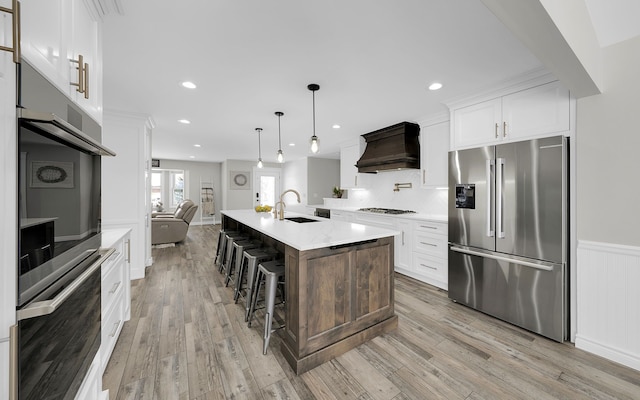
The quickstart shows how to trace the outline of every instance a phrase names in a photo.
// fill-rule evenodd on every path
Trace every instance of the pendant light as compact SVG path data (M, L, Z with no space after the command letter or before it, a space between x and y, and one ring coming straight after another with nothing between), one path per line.
M280 117L284 115L283 112L278 111L274 113L278 118L278 134L279 148L277 152L277 160L280 164L284 162L284 157L281 144L281 134Z
M261 134L262 128L255 128L256 132L258 133L259 149L259 156L257 166L259 168L263 168L263 164L261 156Z
M310 140L310 148L312 153L317 153L319 149L319 140L316 135L315 128L315 93L320 87L316 84L310 84L306 87L312 92L313 106L313 134Z

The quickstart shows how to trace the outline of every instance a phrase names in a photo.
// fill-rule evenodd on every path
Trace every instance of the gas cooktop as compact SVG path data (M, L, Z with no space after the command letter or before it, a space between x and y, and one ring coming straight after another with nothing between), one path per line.
M409 210L390 209L384 208L378 208L372 207L374 208L361 208L357 211L362 211L375 213L388 214L401 214L416 213L415 211Z

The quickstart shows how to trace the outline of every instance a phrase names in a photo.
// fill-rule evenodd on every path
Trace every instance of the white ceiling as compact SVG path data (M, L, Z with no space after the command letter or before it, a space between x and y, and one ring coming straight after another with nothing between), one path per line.
M365 133L403 121L415 121L447 111L444 101L484 89L541 66L539 61L477 0L328 0L311 2L296 0L184 1L122 0L124 15L106 15L104 26L104 109L146 114L154 118L153 158L219 162L228 159L256 160L258 156L258 143L255 128L262 127L262 159L274 163L278 144L278 122L274 111L282 111L282 143L286 160L309 156L308 141L312 133L312 96L306 85L317 82L321 88L316 94L316 132L321 141L320 157L336 157L341 142ZM444 88L436 92L427 91L428 83L442 81ZM199 87L194 90L183 89L180 84L184 80L194 81ZM586 0L588 6L610 0ZM190 125L179 124L181 118L192 120ZM341 124L341 130L331 129L332 124Z

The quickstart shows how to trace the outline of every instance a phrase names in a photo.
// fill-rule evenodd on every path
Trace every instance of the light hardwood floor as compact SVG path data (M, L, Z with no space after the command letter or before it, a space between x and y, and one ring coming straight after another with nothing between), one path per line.
M262 355L261 324L256 323L249 329L244 322L242 305L232 303L232 288L224 288L221 276L213 265L218 226L191 226L186 241L174 247L153 250L154 264L147 269L147 278L132 282L132 318L125 325L103 378L103 386L110 391L110 399L188 399L199 400L222 399L473 399L640 399L640 372L627 368L577 349L569 343L559 344L449 301L446 292L396 273L396 312L399 317L399 328L395 332L381 336L300 376L294 374L280 353L277 335L271 341L268 355Z

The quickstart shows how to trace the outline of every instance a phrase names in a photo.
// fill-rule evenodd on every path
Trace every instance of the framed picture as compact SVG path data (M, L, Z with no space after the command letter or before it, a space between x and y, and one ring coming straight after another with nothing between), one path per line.
M250 172L246 171L230 171L229 176L229 189L234 190L250 190Z
M30 187L35 188L74 188L74 175L73 162L43 161L32 161L31 166Z

